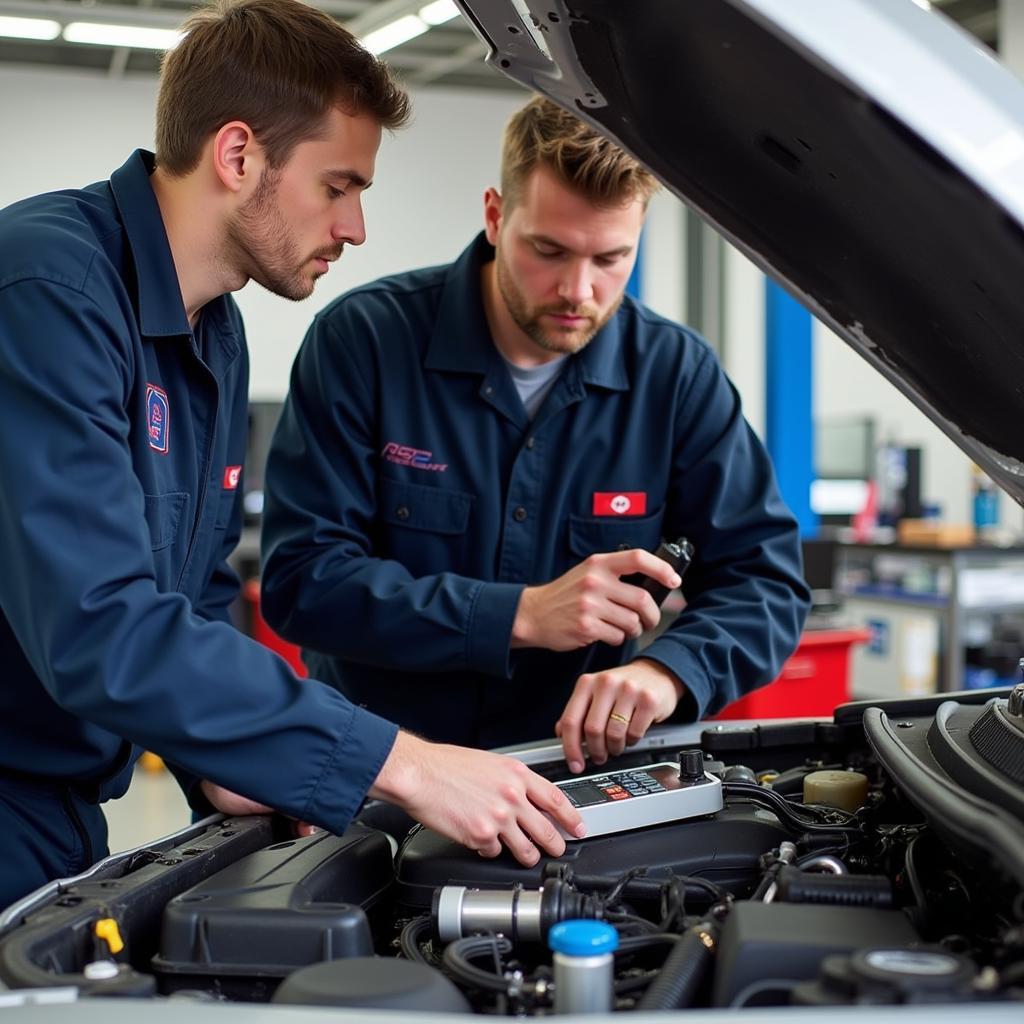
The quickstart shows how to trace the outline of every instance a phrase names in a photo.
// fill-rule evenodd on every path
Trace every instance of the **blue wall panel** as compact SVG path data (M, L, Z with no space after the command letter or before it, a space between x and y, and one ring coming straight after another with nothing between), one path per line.
M812 319L810 313L773 281L766 279L766 443L776 469L782 496L796 517L803 536L812 536L817 532L818 521L810 506L810 487L814 477L813 427L813 376Z

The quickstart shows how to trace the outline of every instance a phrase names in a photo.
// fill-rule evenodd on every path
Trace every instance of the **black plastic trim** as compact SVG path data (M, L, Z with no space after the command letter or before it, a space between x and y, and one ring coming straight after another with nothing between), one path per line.
M956 723L951 722L960 706L950 700L940 707L928 732L928 745L938 763L958 783L997 806L1002 807L1019 819L1024 820L1024 794L1003 771L989 764L975 748L967 734L976 721ZM953 733L958 724L968 748L958 741ZM987 714L993 709L989 708L982 714Z
M91 993L142 994L153 987L156 981L148 975L149 961L154 952L166 901L243 856L266 846L274 837L274 822L268 815L228 819L208 826L201 834L188 833L172 848L158 842L153 850L139 850L102 862L103 871L92 871L55 887L45 903L34 901L24 914L21 925L13 927L0 938L0 982L11 988L51 987L56 984L73 985ZM95 958L93 934L96 921L107 916L115 919L126 942L125 958L133 969L109 981L87 981L82 973L84 964Z
M1000 688L949 692L916 697L897 698L885 700L863 700L846 703L837 708L834 714L834 724L845 727L860 725L868 708L880 708L893 717L919 718L934 715L943 704L953 700L960 705L982 705L994 699L1007 699L1011 688Z
M876 756L897 788L925 815L936 832L947 836L953 847L961 850L974 860L983 856L1024 887L1024 826L998 807L974 795L920 760L898 736L884 711L877 707L868 708L864 716L865 734Z

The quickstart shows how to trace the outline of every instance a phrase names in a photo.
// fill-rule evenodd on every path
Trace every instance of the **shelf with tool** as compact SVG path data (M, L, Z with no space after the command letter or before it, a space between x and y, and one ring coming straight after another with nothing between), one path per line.
M979 545L944 547L908 545L839 543L836 548L835 588L846 619L871 631L871 640L854 652L851 689L854 697L883 697L1006 685L1024 648L1024 547L999 547Z

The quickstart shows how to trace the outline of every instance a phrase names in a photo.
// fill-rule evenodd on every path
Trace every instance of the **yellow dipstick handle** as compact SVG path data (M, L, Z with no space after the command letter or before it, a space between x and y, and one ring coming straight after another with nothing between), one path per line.
M107 918L97 921L95 928L96 937L104 940L107 944L110 950L111 954L116 955L124 948L124 943L120 934L117 922L112 918Z

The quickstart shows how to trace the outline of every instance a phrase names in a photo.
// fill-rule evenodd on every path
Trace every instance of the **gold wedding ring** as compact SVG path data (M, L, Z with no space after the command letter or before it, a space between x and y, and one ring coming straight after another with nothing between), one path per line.
M612 712L609 716L610 720L616 721L628 726L631 719L616 712Z

